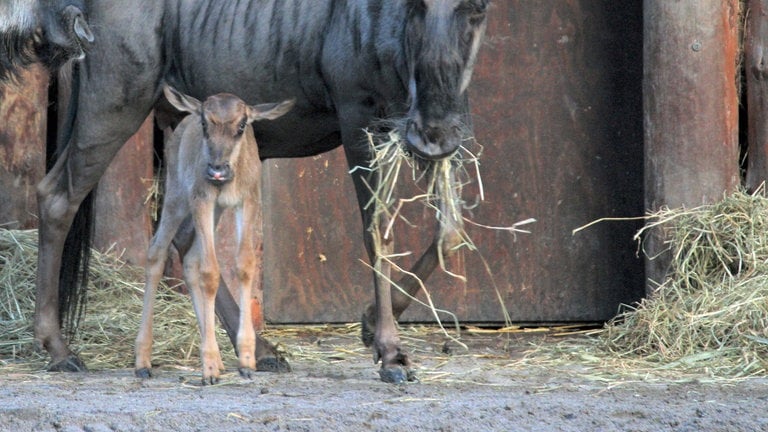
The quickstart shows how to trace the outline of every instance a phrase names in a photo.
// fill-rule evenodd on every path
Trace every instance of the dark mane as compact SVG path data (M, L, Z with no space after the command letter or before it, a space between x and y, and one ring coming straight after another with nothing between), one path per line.
M0 83L12 80L17 79L19 75L19 69L26 67L38 60L35 47L35 35L33 30L29 29L22 30L14 28L8 32L0 34Z

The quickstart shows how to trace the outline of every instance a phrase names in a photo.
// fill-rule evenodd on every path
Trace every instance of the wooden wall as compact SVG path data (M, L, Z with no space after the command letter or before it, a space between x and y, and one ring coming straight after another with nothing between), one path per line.
M42 178L45 170L46 149L45 142L47 127L48 76L46 72L38 67L33 67L21 74L18 83L0 87L0 204L0 226L11 229L27 229L37 227L37 201L35 187Z

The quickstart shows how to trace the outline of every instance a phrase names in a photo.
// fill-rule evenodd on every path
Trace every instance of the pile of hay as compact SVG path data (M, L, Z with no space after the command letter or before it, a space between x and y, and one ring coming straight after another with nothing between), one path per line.
M82 320L75 340L71 341L72 349L78 352L91 370L133 367L134 342L141 319L144 270L129 266L111 255L94 252L91 262L90 286L88 290L87 311ZM35 276L37 264L37 230L0 230L0 366L38 369L45 366L48 357L34 350L32 327L35 297ZM199 359L199 335L196 321L189 297L176 292L165 280L158 289L158 297L155 310L153 364L158 365L198 367ZM221 330L217 336L225 360L234 356L226 335Z
M671 266L667 278L653 295L621 314L607 325L600 336L609 352L622 358L640 358L677 370L694 371L712 376L735 377L766 374L768 370L768 202L763 191L751 195L740 191L715 204L692 209L663 210L653 215L638 237L659 229L671 255Z

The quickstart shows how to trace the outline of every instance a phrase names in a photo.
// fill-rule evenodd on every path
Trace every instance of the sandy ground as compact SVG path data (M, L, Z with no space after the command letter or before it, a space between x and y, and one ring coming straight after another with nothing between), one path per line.
M497 335L465 334L461 339L470 347L468 352L436 333L420 338L404 338L415 360L419 382L397 385L382 383L367 351L351 333L329 330L296 331L277 339L291 356L292 372L283 374L259 373L250 381L238 377L233 359L224 359L229 368L220 385L201 386L198 370L167 365L158 368L155 378L144 381L134 378L132 369L115 369L76 374L25 371L7 362L0 369L0 431L281 431L285 430L312 431L409 430L434 431L768 431L768 379L761 377L738 380L711 380L701 377L638 378L637 374L623 375L572 362L537 364L535 358L527 359L529 341Z

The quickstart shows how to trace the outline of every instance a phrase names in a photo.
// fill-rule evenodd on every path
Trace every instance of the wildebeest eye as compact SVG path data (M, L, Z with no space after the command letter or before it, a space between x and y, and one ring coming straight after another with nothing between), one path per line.
M485 18L487 7L487 0L467 0L457 6L457 11L465 14L470 25L475 26L479 25Z
M239 136L243 134L247 126L247 122L246 118L243 118L238 125L237 134L235 135Z

